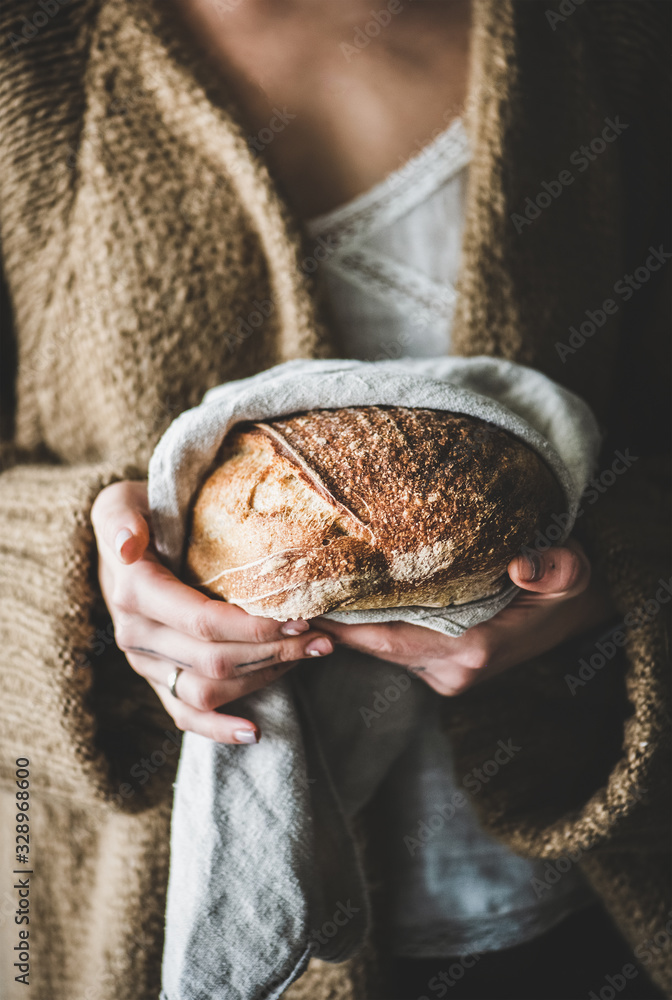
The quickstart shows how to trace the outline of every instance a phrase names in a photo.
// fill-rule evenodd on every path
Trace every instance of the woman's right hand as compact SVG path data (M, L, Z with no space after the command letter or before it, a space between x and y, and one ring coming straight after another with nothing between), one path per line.
M151 684L179 729L192 731L223 743L255 743L261 737L258 728L249 720L215 711L218 707L271 683L305 657L328 655L333 649L333 642L324 632L312 631L306 621L277 622L271 619L252 616L236 606L212 599L181 582L159 561L151 546L147 482L125 481L112 484L101 491L93 504L91 518L98 546L98 574L102 593L112 618L117 646L124 651L133 669ZM178 698L171 696L167 680L176 667L182 668L175 688Z

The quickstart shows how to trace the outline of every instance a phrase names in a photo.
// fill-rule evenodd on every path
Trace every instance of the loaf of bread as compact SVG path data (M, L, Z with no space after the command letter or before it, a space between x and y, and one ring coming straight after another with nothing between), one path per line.
M237 425L227 436L211 471L195 496L186 561L189 582L254 614L281 620L313 617L333 610L458 605L498 593L508 583L507 564L563 506L563 494L552 472L534 451L508 433L481 420L444 411L375 406L313 411L263 423Z

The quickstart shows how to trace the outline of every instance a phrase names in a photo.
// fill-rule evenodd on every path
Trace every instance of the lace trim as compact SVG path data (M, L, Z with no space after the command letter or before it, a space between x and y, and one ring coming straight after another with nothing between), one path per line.
M337 260L330 262L330 271L339 274L364 291L373 294L401 311L412 312L416 323L425 325L436 320L451 322L457 296L452 284L439 284L411 267L367 248L348 254Z
M406 263L398 261L366 245L366 240L380 229L389 226L430 197L464 168L471 158L468 139L459 117L444 131L397 170L364 194L331 211L307 221L307 230L312 237L328 236L332 253L325 265L326 271L339 276L366 293L373 295L400 311L413 314L415 324L424 325L437 321L452 323L456 294L452 284L440 284Z
M329 212L308 220L306 226L309 235L315 237L330 232L332 248L351 250L374 232L392 223L429 197L468 164L471 158L468 140L462 121L459 117L432 141L381 182L365 193Z

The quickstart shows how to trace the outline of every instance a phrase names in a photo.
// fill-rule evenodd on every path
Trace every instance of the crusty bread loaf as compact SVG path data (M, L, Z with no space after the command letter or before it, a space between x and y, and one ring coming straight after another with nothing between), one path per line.
M225 440L214 467L195 496L187 558L189 582L259 615L281 620L312 617L336 609L365 609L421 605L434 607L463 604L499 592L507 582L506 565L563 506L563 495L553 474L536 453L508 433L477 419L440 410L369 406L314 411L260 424L237 425Z

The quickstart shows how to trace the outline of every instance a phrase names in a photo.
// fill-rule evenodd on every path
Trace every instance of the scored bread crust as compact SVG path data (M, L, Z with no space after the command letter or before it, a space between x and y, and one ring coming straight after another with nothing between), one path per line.
M477 418L429 409L368 406L314 411L264 423L238 425L228 435L194 502L186 563L189 582L254 614L279 620L314 617L336 609L371 609L416 605L432 607L458 605L499 593L508 582L507 563L565 506L561 489L551 471L534 451L508 433Z

